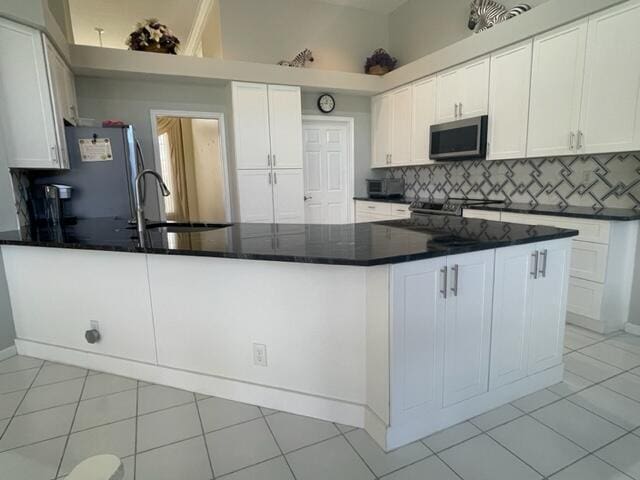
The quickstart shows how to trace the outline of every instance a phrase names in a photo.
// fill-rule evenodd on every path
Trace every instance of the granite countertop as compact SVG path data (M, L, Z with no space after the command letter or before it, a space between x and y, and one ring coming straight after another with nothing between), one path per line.
M361 196L362 197L353 197L353 200L360 201L365 201L385 203L406 204L411 204L413 201L413 199L408 199L404 197L390 198L373 198Z
M578 235L577 231L550 227L522 225L437 215L418 218L367 223L336 225L238 223L224 228L184 233L170 233L163 229L149 230L145 249L140 246L135 228L131 229L125 221L105 218L80 220L75 224L55 228L46 226L25 227L18 231L0 232L0 245L23 245L44 247L217 257L293 262L363 266L389 264L569 237Z
M611 221L629 221L640 220L640 210L617 208L606 208L596 209L589 207L570 206L562 207L551 205L540 205L534 206L524 203L502 203L467 208L473 209L499 211L528 214L541 215L548 215Z

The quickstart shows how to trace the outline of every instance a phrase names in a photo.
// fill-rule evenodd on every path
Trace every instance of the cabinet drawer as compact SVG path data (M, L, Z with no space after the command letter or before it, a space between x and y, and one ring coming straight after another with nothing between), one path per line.
M603 293L603 285L595 282L571 277L569 283L567 305L567 311L597 320L600 320L601 314L601 309Z
M407 204L391 204L391 214L393 217L402 218L409 218L411 214L409 210L409 205Z
M371 213L356 211L356 223L374 222L388 220L391 218L389 216L379 215Z
M498 211L492 211L469 209L463 209L463 218L471 218L488 220L493 221L501 221L501 213Z
M608 244L610 227L608 222L595 220L576 218L571 218L542 215L531 215L506 212L502 212L501 218L503 222L507 222L536 225L554 226L560 228L579 230L579 235L573 239L604 244Z
M356 201L356 211L358 212L369 213L386 216L391 216L391 208L392 204L383 202L360 201Z
M573 243L571 261L571 267L570 276L579 278L596 282L604 283L606 274L608 247L607 245L575 240Z

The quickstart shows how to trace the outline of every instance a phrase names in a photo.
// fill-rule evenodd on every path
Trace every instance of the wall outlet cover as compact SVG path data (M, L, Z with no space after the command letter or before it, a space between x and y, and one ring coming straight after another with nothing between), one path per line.
M267 365L267 358L266 345L262 344L254 343L253 346L253 355L254 365L266 367Z

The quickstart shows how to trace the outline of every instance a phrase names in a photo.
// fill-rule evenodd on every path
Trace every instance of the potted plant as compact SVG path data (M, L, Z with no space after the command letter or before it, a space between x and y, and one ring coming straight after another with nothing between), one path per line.
M126 42L130 50L134 50L150 52L176 54L180 43L178 39L167 26L159 23L157 19L148 19L143 22L136 23L136 30L129 35Z
M383 75L394 69L397 63L397 59L393 57L383 48L376 49L371 56L367 58L365 66L365 73L375 75Z

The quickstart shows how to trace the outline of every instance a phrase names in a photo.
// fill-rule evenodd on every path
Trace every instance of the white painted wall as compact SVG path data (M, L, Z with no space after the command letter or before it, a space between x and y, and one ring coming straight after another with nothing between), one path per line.
M389 15L389 26L390 52L399 59L399 64L405 64L468 37L474 34L467 27L470 0L409 0ZM528 0L525 2L535 7L549 0ZM508 0L500 2L509 7L522 2L515 0Z
M312 68L358 72L362 72L366 58L375 48L388 46L388 27L386 15L353 8L338 6L310 0L220 0L223 57L227 60L239 60L273 64L283 59L290 59L306 47L313 51L315 60Z
M17 227L17 221L11 179L7 165L7 159L2 136L2 132L0 132L0 231L15 230ZM1 257L0 260L0 351L12 345L15 337L15 334L7 286Z

